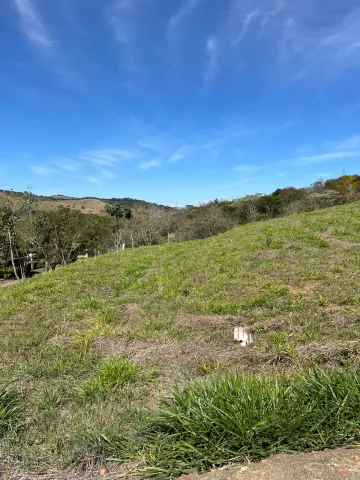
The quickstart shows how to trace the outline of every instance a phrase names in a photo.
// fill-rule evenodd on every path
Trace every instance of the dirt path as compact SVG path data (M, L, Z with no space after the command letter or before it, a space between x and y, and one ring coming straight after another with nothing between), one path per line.
M360 448L339 448L339 449L301 454L288 455L284 454L274 456L257 464L251 464L242 467L237 466L215 470L203 475L187 475L182 477L182 480L295 480L360 480Z
M13 280L15 281L5 282L0 282L0 288L6 287L20 283L18 280Z
M352 242L340 239L323 232L317 232L316 235L331 243L335 245L339 245L345 247L360 247L360 243L358 242Z
M215 470L202 475L192 474L182 476L180 480L360 480L360 447L358 448L341 448L319 452L289 455L285 454L276 455L259 463L253 463L246 466L236 465ZM136 464L122 465L110 464L109 469L103 468L91 469L86 472L72 470L64 471L58 471L54 470L40 475L26 474L17 465L13 465L9 461L2 465L0 454L0 480L113 480L121 478L135 480L141 478L134 475L136 471Z

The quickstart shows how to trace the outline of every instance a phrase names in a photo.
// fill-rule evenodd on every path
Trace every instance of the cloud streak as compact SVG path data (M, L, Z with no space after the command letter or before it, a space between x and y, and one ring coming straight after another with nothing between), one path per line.
M172 41L171 40L176 30L180 25L182 21L192 13L195 8L201 4L205 0L185 0L180 8L169 20L166 28L168 41Z
M119 161L124 160L128 160L136 158L136 154L132 151L120 149L105 149L99 150L90 151L78 157L79 159L101 166L106 166L110 167L116 165Z
M176 163L190 156L196 149L197 148L193 145L181 145L171 156L169 159L169 163Z
M32 43L43 51L49 52L52 48L54 43L34 6L30 0L12 0L18 12L20 19L23 32Z
M229 7L223 21L218 23L218 30L213 33L217 39L216 62L229 70L240 65L250 68L254 61L261 61L264 68L287 73L288 80L301 80L309 76L334 77L354 68L360 68L360 5L353 0L340 4L338 0L328 0L325 10L322 0L291 1L287 0L229 0ZM209 67L212 79L216 74L216 69Z
M60 51L57 44L51 35L45 23L42 19L32 0L12 0L20 19L20 23L22 31L42 62L43 60L53 72L65 83L73 87L79 85L79 76L69 65L68 59Z
M207 39L206 46L207 59L204 72L204 83L205 85L209 84L214 77L216 73L218 65L220 49L219 51L219 41L218 36L212 35Z
M325 163L336 160L350 158L355 158L360 157L360 150L356 150L352 151L339 151L323 153L309 156L304 156L300 157L290 160L283 162L290 165L295 166L305 166L313 164Z
M145 170L149 170L160 166L161 162L160 163L160 159L156 158L142 163L139 166L140 169Z
M115 41L119 46L122 57L122 67L131 72L136 73L143 73L144 70L138 60L136 46L141 30L137 22L137 15L144 0L114 0L106 10L106 22L112 31Z
M31 170L36 174L40 176L46 176L54 172L53 171L53 170L43 166L39 165L35 165L31 167Z
M255 165L242 164L234 167L234 171L236 171L242 173L249 173L259 171L263 168Z

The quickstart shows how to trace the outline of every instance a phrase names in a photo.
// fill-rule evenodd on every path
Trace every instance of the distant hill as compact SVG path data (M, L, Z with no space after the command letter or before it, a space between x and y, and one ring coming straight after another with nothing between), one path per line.
M172 207L157 204L127 197L121 198L114 198L105 199L94 197L72 197L61 194L57 194L50 196L35 195L35 199L40 205L43 210L51 210L61 206L81 211L82 213L89 214L104 214L105 205L109 203L119 203L134 206L136 205L155 208L169 209ZM10 199L15 203L20 202L21 200L21 193L10 190L0 190L0 205Z

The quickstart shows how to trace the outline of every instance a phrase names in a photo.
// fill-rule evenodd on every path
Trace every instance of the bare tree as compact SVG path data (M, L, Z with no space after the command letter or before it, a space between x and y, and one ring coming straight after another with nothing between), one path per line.
M25 277L27 265L29 263L26 248L20 249L20 239L17 227L21 220L22 220L34 212L33 207L33 202L34 196L28 192L24 192L21 199L21 203L18 205L11 201L7 201L1 212L1 222L2 228L6 233L8 242L11 261L12 266L15 277L19 281Z

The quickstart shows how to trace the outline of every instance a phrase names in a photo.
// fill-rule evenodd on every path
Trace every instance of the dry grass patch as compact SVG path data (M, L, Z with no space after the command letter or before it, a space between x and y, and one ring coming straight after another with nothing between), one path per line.
M230 317L214 315L187 315L185 316L181 316L176 319L176 324L188 328L220 328L224 326L231 326L235 321Z
M329 343L325 344L319 344L307 345L299 348L299 355L303 362L310 362L314 364L330 364L336 366L344 366L350 363L358 363L360 352L360 341L353 341L344 343L336 344Z
M310 282L308 283L302 287L285 286L289 291L291 294L296 295L301 294L308 295L312 292L319 286L320 282Z

